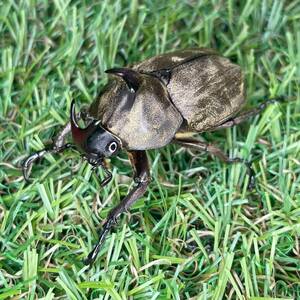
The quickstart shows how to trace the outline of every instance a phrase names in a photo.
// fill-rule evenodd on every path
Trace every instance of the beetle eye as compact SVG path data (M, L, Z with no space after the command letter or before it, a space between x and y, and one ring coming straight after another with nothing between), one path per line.
M108 149L110 153L114 153L117 149L117 143L115 142L111 142L109 145Z

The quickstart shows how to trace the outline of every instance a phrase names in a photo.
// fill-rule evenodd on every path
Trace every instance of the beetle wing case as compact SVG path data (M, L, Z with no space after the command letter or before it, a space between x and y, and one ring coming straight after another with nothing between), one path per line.
M160 70L171 70L178 66L203 56L212 55L219 55L215 50L207 48L191 48L189 49L179 50L171 52L158 55L145 60L139 63L136 63L133 68L140 71L150 72L154 72Z
M241 109L245 101L243 77L240 67L232 63L228 59L221 56L214 50L205 48L192 48L159 55L136 64L132 68L138 77L139 86L136 91L129 89L124 80L118 77L107 85L101 96L91 105L90 112L93 116L101 121L102 125L120 138L125 148L129 150L144 150L162 147L169 144L183 124L186 130L202 132L221 124L238 113Z
M90 111L92 115L101 120L102 125L121 139L124 147L128 150L144 150L162 147L171 142L182 123L183 119L181 115L171 102L165 86L156 78L152 76L141 74L141 84L136 92L130 91L125 83L122 79L115 78L103 94L98 102L92 104Z
M188 62L187 64L179 66L172 75L172 79L168 85L168 89L173 102L187 121L191 129L197 131L204 131L219 125L240 111L245 101L243 77L240 68L236 65L232 64L229 60L218 56L208 56L200 58L198 63ZM182 101L182 99L188 99L188 101Z
M141 72L148 72L159 75L168 71L169 77L167 84L167 89L171 99L174 104L188 124L189 130L200 132L204 131L219 125L235 115L241 110L245 101L245 93L243 75L239 66L230 62L230 60L219 55L215 50L206 48L194 48L159 55L139 63L134 67Z

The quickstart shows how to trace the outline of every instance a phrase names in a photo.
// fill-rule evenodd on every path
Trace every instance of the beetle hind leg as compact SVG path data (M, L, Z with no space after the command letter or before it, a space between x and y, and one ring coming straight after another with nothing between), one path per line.
M212 155L216 156L222 161L226 163L232 164L233 163L242 163L246 166L247 170L247 173L249 177L248 189L253 189L255 186L255 174L253 168L252 170L251 162L246 161L241 158L236 157L234 158L230 158L220 149L214 145L210 144L191 138L176 138L173 142L188 148L191 148L209 153Z

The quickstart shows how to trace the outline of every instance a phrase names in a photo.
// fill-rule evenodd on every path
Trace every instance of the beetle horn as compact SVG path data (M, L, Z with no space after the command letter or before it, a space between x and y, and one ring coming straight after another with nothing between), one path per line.
M75 109L75 102L73 99L71 103L70 116L72 130L74 128L79 129L80 129L80 128L77 121Z
M132 92L136 92L138 89L141 83L141 78L139 73L131 69L127 68L115 68L104 71L106 72L106 73L115 75L121 77L126 83L128 87Z
M93 124L91 124L85 128L80 128L78 124L75 109L75 102L73 99L71 103L70 116L71 130L73 139L76 145L77 144L79 146L83 145L83 144L87 137L89 132L90 132L90 126Z

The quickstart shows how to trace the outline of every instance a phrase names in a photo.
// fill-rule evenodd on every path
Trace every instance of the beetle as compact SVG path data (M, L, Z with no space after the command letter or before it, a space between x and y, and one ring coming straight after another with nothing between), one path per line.
M218 53L214 49L202 48L191 48L158 55L137 63L130 67L108 69L106 73L113 75L100 95L90 106L88 110L76 114L74 99L71 104L70 120L59 133L51 146L29 156L22 164L24 178L28 180L29 173L32 163L47 153L58 153L73 145L65 142L66 136L71 133L75 146L81 151L83 156L93 168L102 167L107 176L100 184L104 187L113 177L105 165L105 158L115 155L122 149L127 151L131 163L134 171L134 180L136 184L126 197L114 208L110 211L99 235L99 241L87 257L85 263L90 265L94 262L107 234L120 215L145 193L150 180L149 164L147 159L146 150L161 148L170 143L176 143L182 146L204 151L216 156L227 163L245 163L248 171L250 185L254 184L254 175L250 163L238 158L230 158L217 147L190 137L185 137L179 133L193 132L198 133L217 130L234 126L259 113L269 103L274 101L267 101L258 107L248 111L240 112L246 101L243 74L240 67ZM79 117L86 123L86 128L81 128L78 124Z

